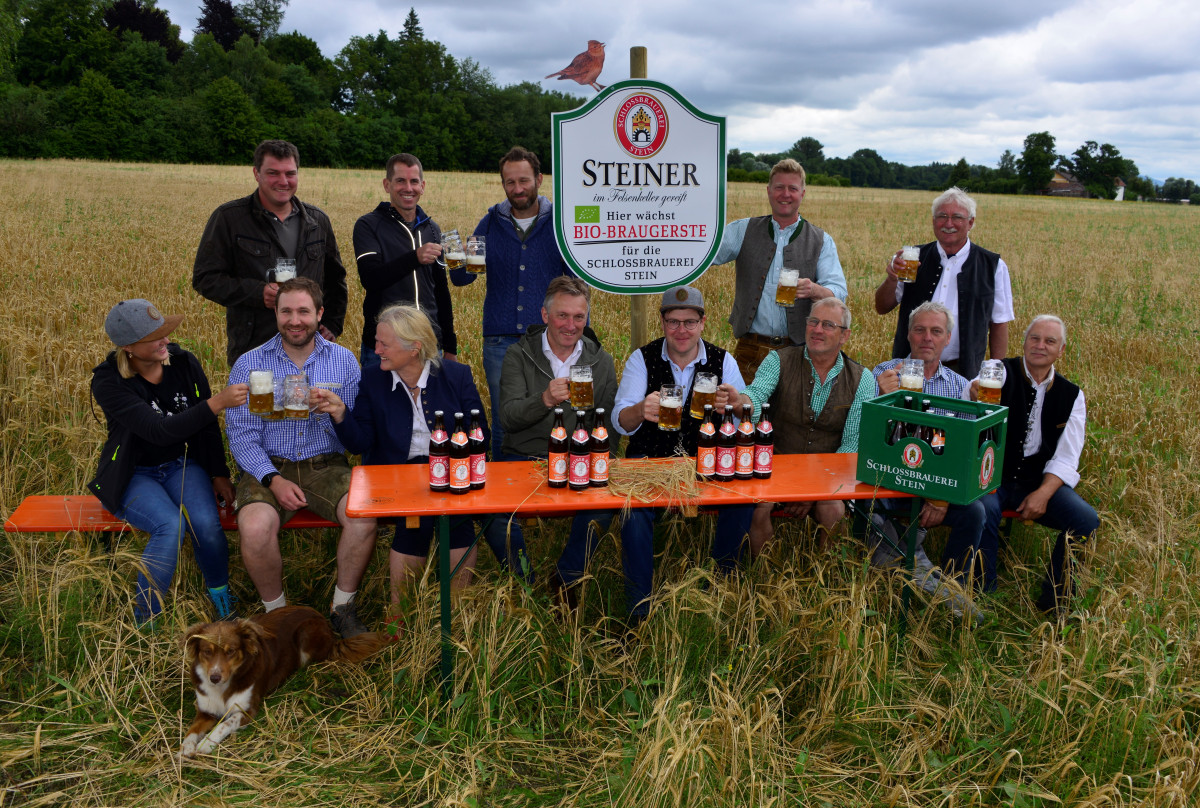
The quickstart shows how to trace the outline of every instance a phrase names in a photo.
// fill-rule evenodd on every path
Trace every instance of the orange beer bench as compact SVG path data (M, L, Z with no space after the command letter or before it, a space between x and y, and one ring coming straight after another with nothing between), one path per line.
M93 495L35 495L26 497L5 521L4 528L6 532L30 533L79 531L84 532L120 532L135 530L130 525L107 511ZM291 529L338 527L337 523L331 522L307 510L301 510L283 527ZM231 507L220 507L219 512L223 530L237 531L236 517Z

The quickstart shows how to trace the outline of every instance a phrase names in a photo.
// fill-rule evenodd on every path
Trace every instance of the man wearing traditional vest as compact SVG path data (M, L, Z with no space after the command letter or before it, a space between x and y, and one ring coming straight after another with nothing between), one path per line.
M737 341L735 356L743 378L751 378L770 350L804 342L807 318L814 300L835 296L844 301L847 296L847 287L834 240L822 230L799 216L799 206L805 195L805 171L798 162L790 158L779 161L772 168L767 188L771 214L727 223L714 263L719 264L735 259L735 299L729 321ZM781 270L785 267L799 271L800 278L794 307L784 307L774 302Z
M899 359L910 352L907 337L911 312L920 304L930 300L944 304L953 314L957 326L941 359L942 363L969 379L976 375L987 350L993 358L1005 358L1008 345L1008 323L1015 319L1009 269L998 254L982 249L970 241L969 234L975 221L976 201L956 186L937 196L932 206L935 241L919 247L920 264L915 282L900 282L897 272L903 267L900 250L887 262L885 278L875 292L875 308L881 315L900 307L891 356Z
M732 384L736 390L744 386L736 361L726 351L702 339L705 317L704 301L698 289L682 285L664 292L660 312L664 336L633 352L625 365L613 410L612 424L618 433L629 436L626 457L671 457L680 449L690 457L696 453L700 422L689 415L692 383L697 371L716 374L719 384ZM653 573L653 524L660 509L634 508L622 526L622 558L626 582L626 604L634 626L648 615ZM733 569L749 524L753 506L728 506L720 508L711 552L721 569ZM666 384L678 384L686 391L681 427L677 432L658 429L660 387ZM728 401L727 393L719 388L714 409L721 409Z
M1054 364L1062 355L1066 340L1065 326L1060 318L1046 314L1035 317L1025 331L1022 356L1003 360L1006 374L1001 394L1001 404L1009 408L1002 483L998 490L983 499L987 514L982 541L985 587L995 588L999 525L1003 510L1014 509L1024 518L1060 531L1037 604L1043 612L1063 612L1067 607L1072 587L1070 539L1090 539L1098 527L1097 513L1074 489L1080 478L1078 467L1084 439L1087 412L1083 392L1055 370ZM972 397L977 399L978 381L971 384Z
M875 377L842 351L850 336L851 313L843 301L833 297L815 301L806 323L806 337L804 346L791 346L770 352L759 367L752 384L740 393L740 402L753 404L757 421L763 403L770 403L776 453L857 453L862 402L875 397ZM749 534L751 554L755 558L773 534L771 515L773 508L780 508L797 518L812 515L818 523L818 544L823 549L828 549L831 533L844 514L845 506L841 500L787 504L761 503L755 508Z

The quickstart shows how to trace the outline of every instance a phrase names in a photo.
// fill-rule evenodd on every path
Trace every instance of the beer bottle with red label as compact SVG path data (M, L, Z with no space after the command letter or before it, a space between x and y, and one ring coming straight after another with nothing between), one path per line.
M754 437L753 408L751 404L743 404L741 417L736 438L735 461L735 475L737 479L753 479L754 451Z
M925 429L925 438L930 445L933 452L937 455L943 454L945 445L945 431L928 425ZM922 411L926 413L931 413L931 401L928 399L922 399Z
M566 487L568 479L568 458L569 452L567 434L563 419L563 409L559 407L554 409L554 421L548 444L547 464L548 486L552 488L559 488Z
M610 439L604 421L605 408L596 408L595 413L595 422L591 433L590 454L590 487L607 487L609 480Z
M722 422L718 431L718 436L715 479L720 482L731 482L735 476L737 431L733 422L732 409L731 405L725 405Z
M430 440L429 462L430 482L430 489L436 491L445 491L449 489L449 435L446 430L444 420L444 411L435 411L435 421Z
M460 412L455 412L455 427L450 439L449 460L450 491L455 494L466 494L470 489L470 452L469 441L464 422L464 415Z
M471 419L470 431L468 435L470 451L470 488L475 491L484 488L486 481L486 446L480 418L481 414L477 408L470 411Z
M769 418L770 404L764 403L761 407L761 416L755 431L754 448L755 454L753 476L760 479L770 479L773 468L773 427Z
M704 416L699 431L697 441L697 478L701 481L707 481L713 479L716 471L717 429L714 420L713 406L707 403L704 407Z
M590 485L591 457L590 436L586 426L586 413L582 410L577 410L575 427L571 437L569 452L569 466L568 485L573 490L579 491L586 490Z

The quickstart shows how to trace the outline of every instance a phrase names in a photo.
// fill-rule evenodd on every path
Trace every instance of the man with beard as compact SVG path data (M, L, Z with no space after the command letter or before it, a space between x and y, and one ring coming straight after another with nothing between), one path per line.
M368 630L356 614L355 594L374 549L376 530L375 519L354 519L345 515L351 468L327 415L308 414L302 419L267 420L251 414L246 406L227 409L226 423L231 452L242 473L238 484L236 504L243 562L267 611L286 606L278 531L297 511L305 508L343 527L337 553L337 578L329 621L346 638ZM275 301L278 335L238 359L230 374L231 383L248 383L250 371L269 370L277 380L292 374L304 374L311 384L337 385L343 401L355 401L360 380L360 367L350 351L327 340L316 332L323 313L321 288L310 278L297 278L281 283Z
M986 351L994 358L1001 359L1006 356L1008 341L1008 323L1015 319L1009 269L998 254L982 249L970 241L969 234L975 222L976 202L960 188L952 187L938 196L932 206L935 241L920 247L920 264L915 282L900 282L897 272L903 267L900 250L887 262L885 278L875 292L875 306L878 313L885 314L900 306L892 353L893 358L903 358L909 351L908 332L911 313L921 304L930 300L946 305L957 325L941 358L942 363L969 379L977 375Z
M542 306L549 284L555 277L572 274L559 253L553 226L553 208L550 200L538 194L542 178L537 154L515 145L500 161L500 172L506 200L491 207L475 228L474 235L486 237L486 291L483 308L482 334L484 339L482 358L492 409L492 453L494 458L501 456L505 430L500 418L495 415L499 408L501 371L508 348L524 336L530 327L540 326ZM451 281L458 286L470 284L478 278L464 269L451 270Z

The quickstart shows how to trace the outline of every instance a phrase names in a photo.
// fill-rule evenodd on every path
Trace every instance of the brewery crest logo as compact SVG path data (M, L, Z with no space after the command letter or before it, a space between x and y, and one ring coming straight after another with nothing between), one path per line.
M633 157L641 159L649 158L658 152L666 142L669 126L668 116L662 104L654 96L647 93L639 92L631 95L618 106L614 119L614 128L616 137L622 148Z
M995 467L995 447L992 445L988 445L983 454L980 471L980 485L981 489L986 489L993 478Z
M914 443L909 443L904 449L902 455L902 460L905 465L912 469L918 469L923 463L923 455L920 446Z

